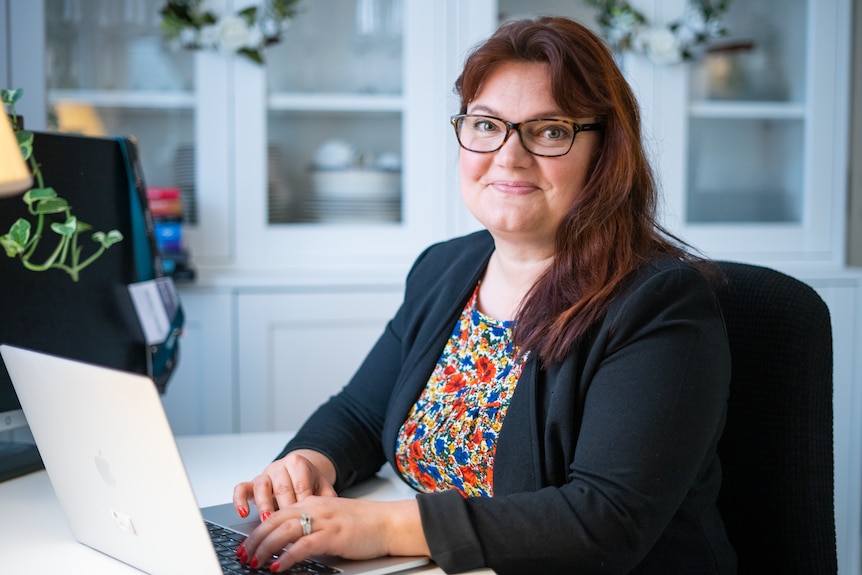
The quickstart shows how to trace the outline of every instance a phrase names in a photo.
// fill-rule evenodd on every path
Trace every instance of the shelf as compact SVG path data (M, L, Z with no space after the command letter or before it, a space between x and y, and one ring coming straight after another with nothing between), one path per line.
M61 102L87 104L95 107L112 108L174 109L179 108L193 109L196 101L195 93L189 92L144 91L138 90L131 91L107 90L53 90L48 93L49 104L56 104Z
M689 107L689 114L692 118L741 119L764 119L791 120L804 119L805 113L805 105L797 103L773 102L739 101L708 101L703 100L692 102Z

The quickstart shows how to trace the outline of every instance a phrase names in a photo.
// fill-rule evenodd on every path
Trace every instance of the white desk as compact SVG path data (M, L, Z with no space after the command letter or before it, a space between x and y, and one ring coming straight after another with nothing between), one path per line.
M42 471L0 483L0 574L32 573L36 574L60 572L66 575L133 575L141 572L76 542L70 533L46 473ZM177 442L200 506L219 504L230 500L234 484L254 477L281 449L291 434L283 432L253 434L192 436L178 438ZM347 494L382 500L413 498L414 492L395 477L388 465L378 478L354 488ZM427 575L442 575L443 571L434 565L408 573ZM489 569L471 572L477 575L494 575Z

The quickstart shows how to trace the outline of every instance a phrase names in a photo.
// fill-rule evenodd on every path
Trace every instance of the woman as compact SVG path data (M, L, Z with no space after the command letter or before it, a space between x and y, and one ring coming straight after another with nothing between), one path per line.
M506 24L469 56L457 85L462 112L452 119L460 145L460 175L463 200L487 230L431 247L420 256L409 274L402 306L349 384L314 414L276 460L256 479L236 486L233 502L242 516L255 501L265 520L238 550L240 558L255 565L292 543L270 569L279 572L310 554L328 553L357 558L387 554L428 555L448 573L488 566L498 573L593 573L734 574L736 560L714 502L721 482L716 447L723 425L729 381L729 353L721 316L702 262L687 254L656 222L656 188L642 148L637 102L601 40L582 26L567 19L545 18ZM340 490L375 473L386 460L421 493L413 500L381 503L333 498Z

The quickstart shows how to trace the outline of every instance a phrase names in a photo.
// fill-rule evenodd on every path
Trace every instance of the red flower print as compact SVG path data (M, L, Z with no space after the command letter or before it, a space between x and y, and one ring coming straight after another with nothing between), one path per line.
M424 457L422 447L418 441L413 441L410 446L409 450L411 459L415 461L421 460Z
M463 479L464 485L477 485L477 479L475 471L470 467L464 466L460 468L460 472Z
M436 487L436 482L433 477L426 473L422 473L419 479L421 484L426 490L430 491L434 491Z
M473 433L472 442L475 447L479 447L483 441L483 433L481 428L477 427Z
M466 380L463 374L459 373L454 373L447 381L444 388L444 393L454 393L464 388Z
M488 382L492 380L496 373L496 366L489 358L482 356L477 359L476 364L477 377L480 382Z

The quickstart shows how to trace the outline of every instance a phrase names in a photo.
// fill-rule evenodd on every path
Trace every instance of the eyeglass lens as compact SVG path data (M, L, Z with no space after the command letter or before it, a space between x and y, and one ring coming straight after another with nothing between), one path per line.
M523 146L531 153L546 156L565 155L571 147L578 129L576 124L557 119L541 119L525 121L519 124L510 124L512 128L504 121L493 117L477 115L463 115L455 118L454 124L459 142L465 149L476 152L492 152L501 148L505 141L510 130L514 130L518 132Z

